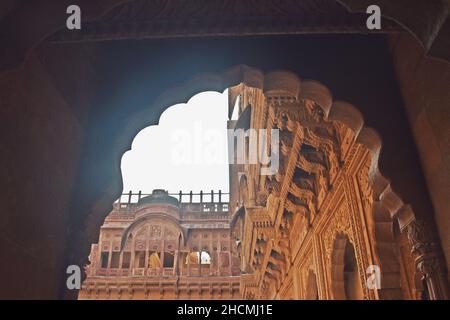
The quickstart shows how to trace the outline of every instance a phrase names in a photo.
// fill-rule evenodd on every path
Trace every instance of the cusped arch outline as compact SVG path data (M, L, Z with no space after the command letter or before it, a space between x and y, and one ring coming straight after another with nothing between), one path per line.
M331 259L331 268L330 272L331 280L331 292L333 300L346 300L344 272L345 265L344 258L346 248L350 243L355 251L354 244L350 239L348 234L341 232L337 232L334 238L333 243Z
M140 226L144 224L153 220L165 221L171 226L175 229L179 231L181 236L180 243L184 245L187 238L187 230L180 225L178 220L171 216L161 213L149 213L144 215L143 215L131 223L125 230L122 235L120 247L120 251L124 250L126 242L128 239L131 232Z
M389 287L390 292L395 291L397 297L401 291L398 261L393 260L394 253L393 242L393 227L394 218L398 218L399 225L405 225L414 218L414 214L409 206L404 204L400 197L392 190L389 180L384 177L379 169L378 162L382 144L379 136L375 130L364 126L364 119L358 109L349 103L340 101L333 101L331 91L318 81L302 80L294 73L285 71L273 71L266 74L259 70L245 65L239 65L220 73L212 73L200 74L184 84L170 89L162 94L146 109L134 115L122 132L115 144L117 157L114 165L118 178L105 196L109 198L111 204L121 193L121 180L120 160L125 152L131 149L131 145L134 138L141 130L148 126L158 124L159 120L155 122L145 120L154 118L155 112L160 117L163 112L172 105L188 102L194 95L206 91L222 92L227 88L242 84L254 88L260 89L268 96L283 93L294 98L312 100L322 109L325 120L341 123L353 131L355 142L364 146L369 150L371 157L371 164L369 172L369 182L374 192L373 218L375 225L375 231L376 239L375 250L381 266L389 271L391 279L397 279Z

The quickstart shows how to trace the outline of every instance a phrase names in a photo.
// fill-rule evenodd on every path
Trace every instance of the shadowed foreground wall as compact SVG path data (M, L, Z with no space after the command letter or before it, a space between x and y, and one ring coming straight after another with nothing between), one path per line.
M66 238L69 228L67 224L67 213L81 146L83 139L82 112L91 91L86 85L90 76L86 61L79 57L89 57L83 50L69 50L48 52L44 48L32 54L21 68L0 75L0 118L2 122L0 129L1 166L0 187L2 191L2 207L0 217L0 271L2 275L0 298L56 298L60 289L61 272L64 268L62 258L65 254ZM66 63L62 64L61 57L67 58Z
M450 64L445 62L426 57L423 50L413 37L408 35L392 36L390 42L395 67L411 128L419 154L424 174L434 208L436 222L439 232L444 253L447 261L447 265L450 266L450 204L449 200L450 190L450 83Z
M129 146L134 135L119 139L127 126L133 126L130 119L144 110L149 110L146 125L155 124L160 114L167 106L153 104L162 93L187 81L204 72L220 72L240 64L246 64L266 72L281 69L293 71L303 78L319 80L332 90L335 99L350 101L363 113L367 125L374 128L380 133L383 143L380 165L384 175L391 179L394 190L418 212L430 214L432 211L416 151L391 63L391 58L384 36L329 35L331 36L253 37L211 39L129 41L106 42L88 45L44 43L30 55L22 68L0 74L0 114L5 123L1 128L2 175L0 180L3 206L0 218L2 256L0 260L0 270L6 277L0 291L0 297L21 298L57 298L63 295L65 281L64 272L67 264L81 264L86 262L90 244L97 240L99 228L110 209L115 196L121 192L120 157ZM199 91L211 89L206 83ZM141 127L132 127L136 134Z

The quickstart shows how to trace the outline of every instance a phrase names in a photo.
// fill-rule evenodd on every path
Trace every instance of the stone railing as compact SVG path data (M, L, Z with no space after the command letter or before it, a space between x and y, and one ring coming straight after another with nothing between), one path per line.
M218 213L216 214L224 213L224 214L229 212L229 193L223 193L220 189L217 193L212 190L209 192L200 191L198 194L191 191L188 193L184 193L181 191L178 193L168 193L168 195L177 199L180 205L181 213L191 214L192 213ZM151 195L153 194L143 193L140 190L137 194L130 191L129 193L125 193L114 203L114 208L119 211L127 211L132 210L138 206L140 199Z

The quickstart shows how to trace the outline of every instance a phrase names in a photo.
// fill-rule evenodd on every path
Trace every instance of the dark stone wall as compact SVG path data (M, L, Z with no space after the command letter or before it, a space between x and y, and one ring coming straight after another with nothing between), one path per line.
M377 130L384 142L380 160L382 173L392 181L393 188L416 212L427 213L432 211L414 143L394 72L386 39L382 36L333 35L327 36L310 36L247 37L211 39L185 39L105 42L90 45L72 44L43 44L30 56L22 69L0 75L0 118L9 120L2 127L1 144L3 157L0 161L2 192L1 198L5 210L0 216L2 228L0 270L9 280L0 289L0 296L41 298L48 297L74 297L64 291L65 280L64 273L66 265L85 263L89 250L89 244L97 240L99 228L116 195L121 192L120 159L123 152L130 146L133 136L127 137L127 141L117 142L133 115L151 106L162 92L179 85L204 72L221 72L236 65L245 64L266 71L281 69L293 71L302 78L318 80L331 90L336 100L345 100L355 105L363 114L367 125ZM165 106L157 106L147 120L148 125L155 123Z
M425 56L423 48L418 44L412 36L406 35L393 35L389 40L395 65L395 69L415 142L419 153L422 167L433 205L436 223L444 253L447 261L447 267L450 267L450 204L449 200L450 190L450 64L442 61L431 58Z
M84 132L82 110L87 108L87 100L92 91L87 84L92 75L89 71L87 50L80 48L74 50L58 48L48 49L43 47L33 52L24 65L19 69L0 75L0 144L0 186L2 207L0 211L0 272L2 276L0 287L0 298L54 298L59 296L62 273L65 269L64 262L69 231L68 216L71 196L80 155Z

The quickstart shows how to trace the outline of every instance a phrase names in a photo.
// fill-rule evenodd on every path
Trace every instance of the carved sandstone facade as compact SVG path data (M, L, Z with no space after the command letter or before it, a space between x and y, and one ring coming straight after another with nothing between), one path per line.
M243 129L279 129L280 149L280 164L278 172L272 176L260 175L261 164L233 165L231 171L231 187L232 237L241 243L241 294L247 299L448 299L448 283L445 264L431 215L421 219L391 188L388 180L378 170L378 157L382 144L375 131L365 127L361 114L350 103L334 102L328 89L316 82L299 80L295 75L283 72L273 72L264 76L261 87L238 86L230 89L230 109L239 95L239 109L241 116L237 122L230 121L229 127Z

